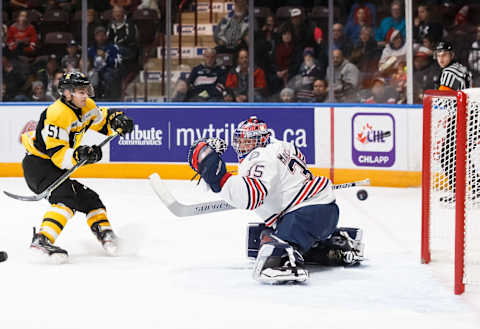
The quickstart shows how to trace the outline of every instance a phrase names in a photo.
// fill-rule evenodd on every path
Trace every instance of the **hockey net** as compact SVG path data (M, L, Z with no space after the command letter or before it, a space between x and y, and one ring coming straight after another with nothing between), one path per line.
M424 95L423 126L422 196L422 222L421 257L423 263L435 262L453 264L454 289L456 294L464 293L465 284L480 285L480 134L479 114L480 110L480 88L455 92L437 91L427 90Z

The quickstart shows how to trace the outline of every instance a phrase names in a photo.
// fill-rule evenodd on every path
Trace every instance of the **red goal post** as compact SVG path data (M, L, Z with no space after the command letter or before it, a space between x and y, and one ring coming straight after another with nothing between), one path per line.
M480 144L480 87L457 92L428 90L424 92L423 116L422 192L421 262L427 264L433 261L454 264L454 290L456 294L463 294L466 284L480 284Z

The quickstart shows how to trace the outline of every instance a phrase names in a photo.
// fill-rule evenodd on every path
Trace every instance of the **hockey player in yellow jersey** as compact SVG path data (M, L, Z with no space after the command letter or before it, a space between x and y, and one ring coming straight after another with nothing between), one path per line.
M57 87L61 97L42 112L36 130L22 135L22 142L26 149L27 153L23 160L22 165L26 182L30 189L37 194L41 193L59 177L79 162L86 159L86 165L100 161L102 157L102 149L96 145L90 146L80 145L85 132L90 129L106 135L111 135L116 131L120 134L125 134L131 132L133 128L133 121L120 111L97 107L94 101L90 98L94 93L88 78L83 74L78 72L64 74ZM117 238L113 231L107 216L106 209L96 192L73 179L67 179L50 194L48 200L51 205L44 215L40 228L38 232L34 229L32 242L30 248L54 258L56 262L62 263L68 261L68 255L67 251L55 245L55 241L69 220L77 211L86 214L86 220L91 230L102 245L108 255L115 255L117 247Z

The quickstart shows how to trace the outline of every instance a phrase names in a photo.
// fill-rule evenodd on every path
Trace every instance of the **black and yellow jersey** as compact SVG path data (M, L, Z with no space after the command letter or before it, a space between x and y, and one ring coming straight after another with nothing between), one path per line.
M111 135L113 132L110 127L107 120L108 112L107 108L98 108L94 101L90 98L88 98L85 106L80 109L67 104L61 99L59 99L45 109L42 113L35 131L27 132L22 135L22 142L28 153L46 159L50 159L58 167L62 169L69 169L76 165L76 161L73 158L74 149L80 145L85 132L89 129L99 132L105 135Z

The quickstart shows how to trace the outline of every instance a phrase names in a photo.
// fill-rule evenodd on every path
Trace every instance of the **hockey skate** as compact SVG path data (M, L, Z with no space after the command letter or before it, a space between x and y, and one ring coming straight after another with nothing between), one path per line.
M115 256L117 255L118 245L118 239L117 237L111 229L102 229L100 225L95 225L93 226L92 227L92 231L96 236L102 245L105 251L108 256Z
M263 244L258 253L254 267L253 276L254 279L264 283L275 284L279 284L293 282L305 282L308 278L308 271L304 268L302 255L300 253L287 243L275 237L271 235L275 239L279 240L274 243L269 243Z
M40 233L36 233L36 230L34 226L33 231L33 236L31 246L30 244L30 249L36 252L39 252L47 256L57 264L62 264L68 262L68 255L67 251L59 247L52 244L48 238L44 235Z

